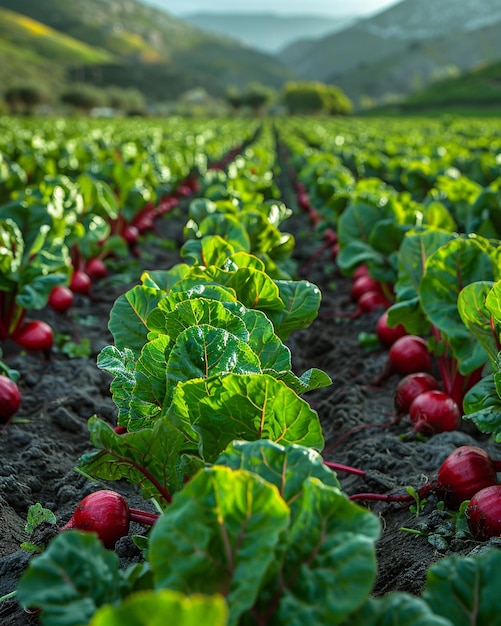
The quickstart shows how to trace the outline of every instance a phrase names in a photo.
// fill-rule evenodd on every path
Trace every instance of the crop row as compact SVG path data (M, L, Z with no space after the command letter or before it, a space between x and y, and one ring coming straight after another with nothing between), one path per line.
M426 358L438 360L442 391L483 431L497 434L500 398L496 373L501 325L496 178L481 183L476 197L455 162L438 166L429 155L426 194L403 186L408 164L395 173L411 143L388 137L378 153L373 145L359 150L368 129L288 123L249 129L236 120L224 131L178 136L143 126L111 133L108 127L94 129L84 143L64 141L70 154L61 160L60 136L30 137L27 131L5 143L7 168L0 217L10 264L1 276L20 326L7 319L5 335L15 341L26 312L46 305L55 286L71 286L72 278L94 259L112 259L125 244L132 253L141 240L124 236L123 228L149 216L151 225L186 195L190 198L180 265L143 272L139 283L116 299L108 321L114 343L101 351L96 365L112 375L111 393L119 416L114 426L95 416L88 421L91 441L97 451L78 459L78 470L99 481L128 481L157 506L157 514L132 509L111 489L79 503L73 517L39 557L34 557L16 592L21 605L39 610L43 624L146 624L150 613L187 625L201 619L208 624L376 624L387 615L397 623L451 625L471 624L469 609L454 610L454 588L466 585L464 604L474 606L478 620L490 616L496 599L492 571L501 558L495 549L475 559L445 559L431 569L423 598L395 592L378 599L370 596L376 573L375 543L381 531L378 518L353 500L371 498L370 494L346 497L333 471L356 471L324 460L324 439L318 414L301 395L332 383L326 373L314 368L297 377L286 341L295 330L308 327L318 314L322 294L311 282L295 279L294 237L281 229L292 212L281 200L276 180L283 167L296 183L299 204L318 233L326 233L338 267L348 275L362 268L382 297L376 305L387 309L389 327L403 327L402 339L424 344ZM144 559L125 571L119 568L113 545L128 529L131 520L153 528L135 539ZM14 281L21 263L38 259L43 267L29 286ZM403 365L429 369L421 358L402 356ZM477 598L473 580L478 575L486 582ZM496 484L496 464L489 469L481 469ZM452 148L435 149L440 161ZM50 172L26 167L38 161ZM108 244L113 235L121 237L120 246Z

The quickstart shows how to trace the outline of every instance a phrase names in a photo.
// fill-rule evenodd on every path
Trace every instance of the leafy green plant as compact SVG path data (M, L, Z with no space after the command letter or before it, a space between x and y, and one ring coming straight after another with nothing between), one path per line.
M0 260L0 341L13 337L21 330L27 311L40 310L46 306L52 287L66 282L70 269L68 250L63 238L52 238L50 231L51 225L50 218L35 212L26 214L23 208L19 207L18 217L21 225L11 217L0 220L0 239L2 250L2 256Z
M408 332L426 336L431 333L429 344L438 361L444 391L461 407L466 391L481 378L483 369L490 362L486 350L462 319L458 307L459 294L468 284L487 279L497 280L499 273L497 248L488 240L476 235L454 235L441 230L428 228L422 231L409 232L402 243L399 256L399 277L395 286L396 302L388 311L388 320L391 325L402 323Z

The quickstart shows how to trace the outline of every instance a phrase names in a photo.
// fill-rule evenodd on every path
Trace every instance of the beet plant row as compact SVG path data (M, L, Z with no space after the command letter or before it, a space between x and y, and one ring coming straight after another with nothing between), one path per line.
M46 322L32 318L47 305L61 313L71 308L75 294L90 294L92 282L106 275L109 267L135 253L139 236L152 231L157 218L178 206L180 198L196 192L197 176L205 173L209 162L216 167L250 138L255 129L219 127L217 131L209 125L198 135L195 129L177 137L169 125L152 130L132 123L125 138L117 125L111 130L102 124L88 129L83 123L64 122L25 127L15 120L6 119L2 121L0 204L0 238L2 249L0 272L0 360L5 343L14 342L20 350L42 351L48 357L54 344L54 331ZM19 375L0 362L2 397L0 424L8 424L19 409L20 398L16 383Z
M131 509L112 487L84 500L39 557L34 557L16 592L21 605L40 612L41 623L72 625L147 624L149 614L179 623L234 624L376 624L386 617L397 623L449 625L488 623L497 598L495 572L501 557L495 549L477 557L444 559L430 569L423 598L395 592L379 598L370 597L376 574L375 543L381 531L379 519L354 499L370 500L371 494L348 497L342 492L331 462L324 460L324 439L318 414L301 395L332 383L323 371L313 368L298 376L293 372L291 351L284 343L295 330L308 327L317 316L322 294L310 281L294 279L294 237L281 229L291 212L281 201L275 178L278 173L273 131L266 123L255 141L221 168L207 168L197 180L198 198L190 201L181 263L171 268L146 270L137 284L117 299L108 319L114 343L101 351L97 365L112 375L111 391L119 419L114 426L94 416L89 419L90 438L97 451L79 458L76 469L98 481L128 481L157 506L158 514ZM488 345L495 354L501 321L495 306L499 278L495 238L446 230L441 223L428 225L408 198L409 212L396 210L398 191L392 202L388 183L355 177L332 152L304 150L305 124L300 133L286 122L278 132L292 153L299 178L303 168L316 184L322 177L324 199L318 207L311 206L305 183L301 203L315 229L329 228L336 236L336 261L347 274L362 266L380 286L390 325L406 330L391 345L413 336L428 358L442 359L442 388L476 393L470 375L482 370L488 381L496 380ZM133 539L143 552L144 560L122 571L112 548L118 537L129 532L130 521L143 523L146 533ZM464 287L481 281L484 295L481 322L465 323L458 303ZM478 487L484 478L497 483L497 463L470 451L461 451L480 472L470 478ZM318 169L325 163L354 185L340 194ZM441 468L441 488L449 494L458 466L450 461ZM430 304L431 295L445 283L454 292L439 305ZM479 357L468 360L458 347L468 340ZM461 607L453 598L459 583L465 587ZM450 396L457 406L468 406L469 396ZM465 487L458 498L464 504L470 496ZM364 472L355 468L337 467L338 471ZM403 356L405 366L415 359ZM449 278L454 265L456 282Z

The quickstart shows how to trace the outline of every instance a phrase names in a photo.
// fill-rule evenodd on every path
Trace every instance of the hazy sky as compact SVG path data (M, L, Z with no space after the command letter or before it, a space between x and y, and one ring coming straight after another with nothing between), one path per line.
M364 15L378 12L402 0L142 0L146 3L161 7L174 15L181 15L196 12L238 12L242 13L257 12L271 12L289 15L298 14L349 15Z

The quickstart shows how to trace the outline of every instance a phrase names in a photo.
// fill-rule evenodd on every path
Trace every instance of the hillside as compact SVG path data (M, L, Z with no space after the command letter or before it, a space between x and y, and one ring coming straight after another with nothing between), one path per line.
M348 28L323 38L316 42L307 42L286 48L277 56L281 61L293 68L302 78L319 80L338 85L359 105L364 98L381 99L396 96L404 96L424 88L437 79L473 69L479 64L500 59L501 55L498 42L501 25L501 4L496 0L465 0L460 4L455 0L405 0L385 11L360 21Z
M43 81L49 90L63 85L65 68L70 65L87 64L97 64L113 61L113 55L106 51L86 44L28 17L0 8L0 84L8 85L14 76L17 81Z
M262 51L270 53L276 53L288 45L300 39L317 39L321 37L348 27L356 20L353 16L338 17L301 15L288 16L280 14L264 13L234 13L197 13L183 15L184 20L205 30L215 33L233 37L245 44Z
M398 105L398 110L405 111L416 111L425 112L432 109L445 108L450 110L470 108L474 110L481 106L490 106L498 109L501 101L501 61L483 66L450 79L438 81L429 87L413 95Z
M4 87L33 75L42 81L85 80L101 86L114 85L139 88L148 99L163 100L175 99L188 88L203 87L212 95L222 97L230 85L243 88L254 80L273 87L279 87L293 74L273 57L254 50L229 38L213 35L173 17L163 11L142 4L136 0L87 0L84 4L73 0L0 0L0 8L11 12L0 28L0 75Z

